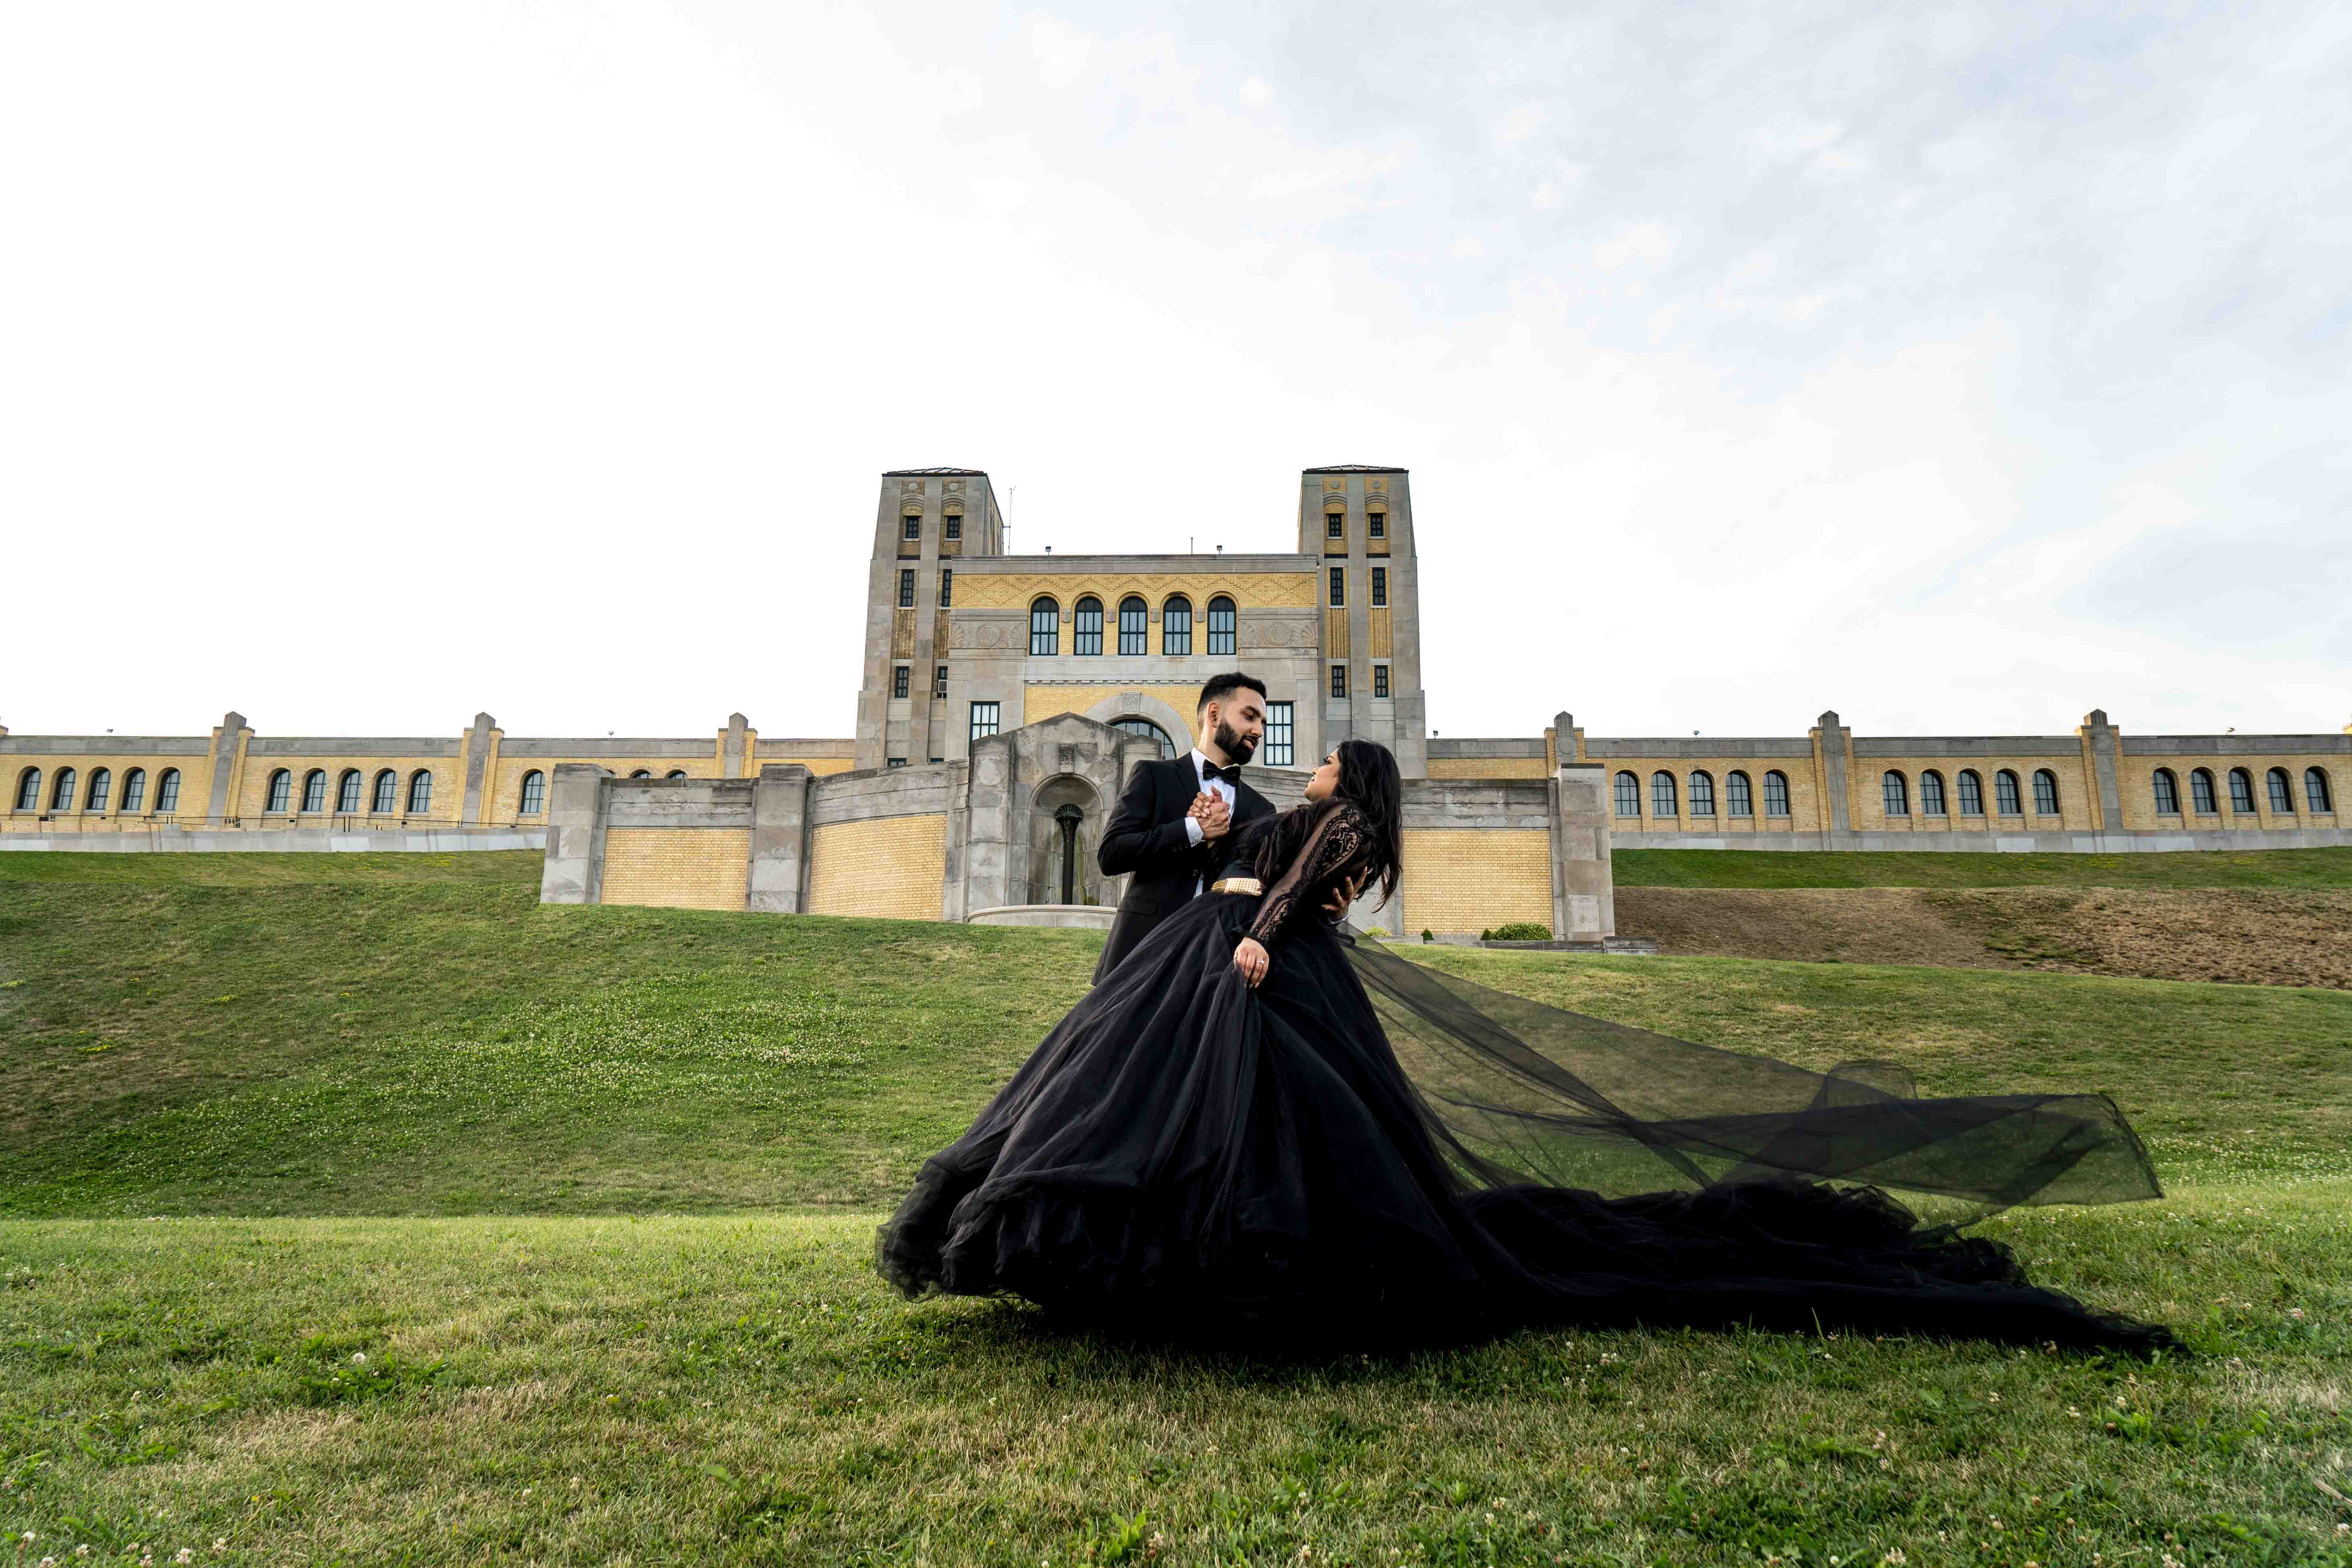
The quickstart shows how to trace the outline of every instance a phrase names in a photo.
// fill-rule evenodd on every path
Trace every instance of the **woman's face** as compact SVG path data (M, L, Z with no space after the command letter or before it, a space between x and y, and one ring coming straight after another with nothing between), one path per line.
M1318 802L1329 798L1337 789L1339 774L1338 753L1335 748L1312 775L1306 788L1305 796L1306 800Z

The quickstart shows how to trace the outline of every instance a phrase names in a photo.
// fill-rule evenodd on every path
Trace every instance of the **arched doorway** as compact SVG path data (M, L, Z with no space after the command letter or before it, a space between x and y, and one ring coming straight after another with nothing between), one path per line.
M1034 793L1030 814L1028 896L1024 901L1039 904L1098 905L1100 876L1095 864L1102 817L1098 795L1093 785L1074 774L1058 774L1045 781Z
M1110 721L1113 729L1155 741L1159 746L1160 757L1164 760L1174 757L1177 753L1175 742L1165 731L1150 720L1139 716L1129 715Z

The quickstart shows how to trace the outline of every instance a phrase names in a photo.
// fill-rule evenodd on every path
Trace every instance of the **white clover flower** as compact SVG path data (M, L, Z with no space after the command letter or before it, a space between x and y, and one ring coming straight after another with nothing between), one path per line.
M364 1352L354 1352L351 1359L354 1365L363 1365L367 1363L368 1358Z

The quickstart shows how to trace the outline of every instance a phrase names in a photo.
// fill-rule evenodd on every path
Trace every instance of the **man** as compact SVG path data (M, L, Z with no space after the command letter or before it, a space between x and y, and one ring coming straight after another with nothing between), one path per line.
M1187 756L1148 762L1136 768L1100 839L1097 860L1104 875L1130 878L1094 977L1098 982L1160 921L1200 894L1226 860L1234 836L1251 822L1273 815L1275 807L1240 779L1240 767L1254 756L1265 735L1266 687L1253 676L1235 672L1213 677L1200 691L1195 726L1202 742ZM1344 897L1331 906L1344 915Z

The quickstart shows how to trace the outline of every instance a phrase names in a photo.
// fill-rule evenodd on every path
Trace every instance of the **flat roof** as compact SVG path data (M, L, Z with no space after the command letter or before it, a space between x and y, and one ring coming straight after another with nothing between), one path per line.
M1361 473L1409 473L1407 468L1398 466L1370 464L1341 464L1302 468L1302 474Z
M985 470L954 467L933 467L884 471L883 477L929 477L944 476L987 477Z

